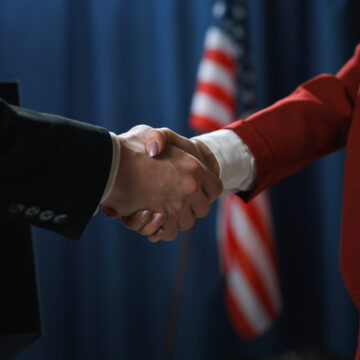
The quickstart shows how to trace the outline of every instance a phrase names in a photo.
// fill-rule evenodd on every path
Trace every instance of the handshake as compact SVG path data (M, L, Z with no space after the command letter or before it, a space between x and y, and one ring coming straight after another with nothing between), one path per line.
M127 132L116 136L121 148L120 159L114 185L109 194L102 202L102 210L105 215L111 218L119 218L124 225L148 237L151 242L156 242L160 240L169 241L175 239L179 230L189 230L195 224L195 219L206 216L209 212L210 204L220 196L223 188L222 183L219 179L219 165L214 155L205 144L198 140L185 138L166 128L160 129L154 129L145 125L139 125Z

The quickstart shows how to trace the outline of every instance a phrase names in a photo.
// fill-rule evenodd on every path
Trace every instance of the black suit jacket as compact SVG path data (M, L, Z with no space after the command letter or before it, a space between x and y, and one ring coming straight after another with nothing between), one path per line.
M81 123L55 115L38 113L15 106L18 101L18 93L16 84L0 84L0 282L0 359L10 359L17 353L40 336L42 330L38 300L36 275L31 230L31 224L42 227L74 239L78 239L99 203L107 182L112 158L112 143L108 131L102 128Z

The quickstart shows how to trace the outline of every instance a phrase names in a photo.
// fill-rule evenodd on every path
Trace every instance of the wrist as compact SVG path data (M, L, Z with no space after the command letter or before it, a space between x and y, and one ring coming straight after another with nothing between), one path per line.
M117 177L120 159L121 149L121 145L117 135L115 133L111 132L110 133L110 134L112 142L112 161L110 170L107 183L101 199L100 204L103 204L107 199L110 195L114 187L116 178Z
M126 133L117 136L117 140L119 143L122 151L119 158L118 171L116 175L115 183L112 192L112 196L119 200L121 199L124 200L126 199L127 187L129 180L134 176L133 171L134 166L137 164L136 159L137 152L134 148L132 139Z
M197 149L200 154L202 163L212 172L218 177L219 177L220 171L220 167L218 162L215 156L208 146L207 146L201 141L195 138L192 138L191 140Z
M131 171L131 167L129 167L129 163L131 163L131 151L125 137L121 134L116 136L116 140L117 145L121 148L121 152L117 158L116 174L113 174L113 183L110 192L102 204L104 206L110 206L115 209L122 215L124 214L119 211L119 205L126 204L128 199L126 197L127 192L126 185L126 180L132 176Z

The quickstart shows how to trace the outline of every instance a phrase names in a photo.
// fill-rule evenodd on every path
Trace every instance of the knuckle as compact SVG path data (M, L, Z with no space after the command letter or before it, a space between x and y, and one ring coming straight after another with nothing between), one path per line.
M195 172L199 171L199 170L201 167L200 163L195 159L193 158L189 158L188 164L188 168L190 171L191 172Z
M187 195L192 195L198 192L199 188L199 186L197 182L194 178L190 177L184 179L183 184L184 190Z
M137 126L133 126L133 127L129 129L129 132L132 132L137 130L138 128L139 130L140 125L135 125Z
M197 217L205 217L209 212L210 208L210 204L207 200L206 202L202 203L201 207L200 207L198 212Z
M165 226L164 224L165 220L164 218L160 218L160 220L161 221L155 219L160 215L155 215L150 219L148 223L147 223L142 227L141 232L143 235L148 236L157 235L157 233L160 229L161 228ZM159 221L160 222L155 223L153 222L155 221Z
M153 243L155 243L159 241L161 239L158 239L154 236L148 236L148 240Z
M195 218L193 217L190 219L189 220L183 228L182 230L186 231L191 229L194 226L195 222Z
M162 240L167 241L172 241L177 238L178 231L175 227L174 229L171 229L165 234L164 235L162 239Z
M154 231L155 230L149 227L151 226L147 227L147 226L138 231L141 233L141 234L147 237L153 235Z
M172 205L172 209L174 214L178 214L179 213L183 210L184 206L184 201L182 200L176 200L178 201L174 201Z
M219 181L218 179L217 188L217 192L216 197L218 197L222 194L223 190L223 184L220 179Z
M142 227L142 225L139 220L135 215L131 216L132 217L127 218L127 225L128 227L133 229L138 230Z
M174 233L169 235L167 242L168 241L172 241L176 239L177 235L177 231Z
M203 216L205 216L209 213L210 209L210 204L208 201L204 206L204 211Z
M156 129L157 132L166 137L169 137L171 133L171 130L167 127L164 127Z
M208 195L210 199L211 202L215 201L222 193L223 191L223 185L221 181L222 180L217 179L216 180L214 183L212 189L211 187L211 191L208 191Z
M163 240L164 233L158 234L157 231L153 231L148 235L146 235L149 241L153 242L153 243L157 242L161 240Z

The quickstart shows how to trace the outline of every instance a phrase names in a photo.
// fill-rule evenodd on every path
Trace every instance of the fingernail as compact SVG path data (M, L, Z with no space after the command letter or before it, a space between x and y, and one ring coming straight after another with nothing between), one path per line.
M156 214L151 223L151 226L154 228L158 228L161 223L163 219L163 214Z
M150 211L146 210L144 211L143 211L139 218L139 221L141 225L145 224L150 218Z
M147 152L150 157L153 157L157 155L158 153L158 144L154 141L153 141L149 143L147 147Z
M160 228L155 234L155 236L156 238L162 235L163 231L164 231L163 228Z

